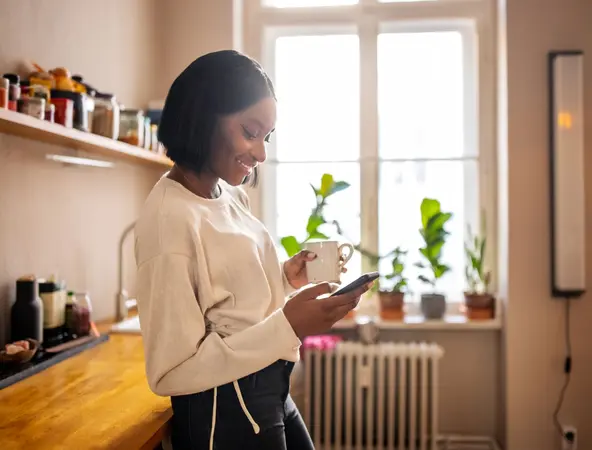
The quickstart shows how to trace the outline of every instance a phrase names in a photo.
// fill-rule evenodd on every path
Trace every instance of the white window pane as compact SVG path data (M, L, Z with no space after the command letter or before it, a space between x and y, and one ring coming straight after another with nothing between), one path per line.
M357 35L325 35L321 36L299 36L281 37L276 40L275 55L274 81L278 100L278 120L274 137L275 155L278 161L331 161L356 160L359 156L359 44Z
M382 158L445 158L462 156L465 152L463 129L464 106L463 71L463 45L461 33L454 31L442 32L388 33L378 35L378 92L379 120L379 153Z
M328 205L325 209L325 215L327 219L339 219L346 217L358 216L360 212L360 180L358 163L281 163L276 166L276 185L277 189L275 211L278 216L290 219L309 215L315 204L315 196L310 184L319 187L323 174L328 173L333 175L335 181L345 181L349 183L350 187L327 198Z
M291 7L310 7L333 6L337 6L357 4L359 0L262 0L263 5L265 6L282 8Z
M406 274L409 278L411 289L415 295L409 298L418 299L420 293L432 290L417 280L420 270L412 265L421 260L419 251L422 241L419 232L421 225L420 205L424 197L434 198L440 201L443 211L453 213L453 217L446 228L451 233L443 249L443 262L451 267L452 271L444 275L438 282L437 289L447 295L450 301L460 301L465 286L464 277L464 242L467 223L474 230L478 230L478 200L477 165L475 161L455 161L439 162L426 162L383 163L380 173L379 212L379 247L381 256L400 246L408 250L406 261ZM389 270L388 261L382 260L380 270Z

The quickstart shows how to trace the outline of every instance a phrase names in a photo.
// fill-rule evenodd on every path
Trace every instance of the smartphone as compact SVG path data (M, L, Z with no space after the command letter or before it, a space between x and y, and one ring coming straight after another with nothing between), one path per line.
M333 296L345 294L350 292L375 280L379 278L379 272L371 272L362 275L357 279L349 284L339 289L330 295L331 297Z

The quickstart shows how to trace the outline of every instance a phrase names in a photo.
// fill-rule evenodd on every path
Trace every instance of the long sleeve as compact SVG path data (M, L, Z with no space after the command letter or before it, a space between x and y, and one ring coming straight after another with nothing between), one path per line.
M294 352L299 347L300 342L286 318L282 309L278 309L262 321L224 338L215 332L208 332L202 306L209 303L199 301L199 286L194 290L198 267L194 259L180 254L164 253L147 260L138 267L137 282L139 311L146 359L146 369L149 385L156 394L164 396L193 393L236 380L260 369Z
M284 268L285 260L281 265L282 280L283 284L284 290L286 297L290 296L296 293L297 289L291 286L285 274Z

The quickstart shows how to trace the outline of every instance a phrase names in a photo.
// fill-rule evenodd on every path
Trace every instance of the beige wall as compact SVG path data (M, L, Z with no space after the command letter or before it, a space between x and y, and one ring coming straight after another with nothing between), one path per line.
M151 186L162 171L118 163L114 169L98 169L63 166L44 160L44 153L66 150L0 134L0 344L6 337L10 303L14 297L15 278L30 272L44 277L55 271L68 282L70 288L90 291L96 318L113 317L115 310L117 247L121 232L135 217ZM154 96L156 59L154 49L156 21L154 0L123 0L38 2L34 0L12 1L2 0L0 6L2 21L0 28L0 72L12 71L25 59L33 60L47 69L57 66L66 66L74 73L80 73L102 90L113 92L128 106L143 106ZM132 253L128 252L129 269L133 267Z
M500 230L505 230L506 245L500 253L509 255L501 264L506 266L507 316L505 343L506 433L508 450L550 450L558 448L559 441L553 428L552 415L563 380L562 367L565 351L563 322L564 318L564 302L550 298L549 290L549 201L547 104L548 100L546 60L548 50L576 48L586 52L585 106L586 122L586 169L592 169L592 1L588 0L507 0L507 108L502 107L502 116L507 113L507 134L500 142L502 148L500 193L505 196L501 202L508 205L507 214L503 212ZM576 425L579 429L580 449L592 448L592 353L590 325L592 321L592 294L572 303L572 324L574 371L561 418L563 423ZM592 183L587 183L587 222L592 225ZM592 258L588 258L587 278L589 291L592 287ZM592 255L592 240L587 240L587 254Z
M63 66L69 68L73 74L79 73L100 90L115 93L126 106L143 107L154 96L157 62L154 50L158 25L155 6L156 0L64 0L45 2L34 0L24 0L16 2L0 0L2 23L0 30L0 71L14 70L23 61L33 61L47 69Z
M157 52L158 56L158 94L160 98L164 99L172 82L186 66L203 54L213 51L233 48L233 0L168 0L157 2L158 32Z

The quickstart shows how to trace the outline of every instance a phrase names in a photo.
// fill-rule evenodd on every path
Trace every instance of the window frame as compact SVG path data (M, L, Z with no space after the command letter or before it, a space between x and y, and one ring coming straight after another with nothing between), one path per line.
M496 266L497 260L497 231L496 106L496 64L495 5L493 0L445 0L418 2L380 3L376 0L361 0L357 5L280 8L263 6L261 0L243 0L243 37L244 51L260 61L273 79L274 65L273 46L268 43L279 36L310 34L349 34L353 31L359 36L360 60L360 155L358 162L360 166L360 211L362 246L372 251L378 251L378 228L379 174L381 161L393 161L393 159L379 159L378 86L377 42L379 33L395 31L461 31L464 43L474 43L474 48L464 47L464 63L476 70L471 74L476 86L465 85L465 90L476 95L465 96L465 103L478 119L465 129L465 150L463 157L443 159L467 160L466 149L472 145L479 150L474 158L478 160L479 208L487 216L488 253L486 263L492 270L492 290L497 288ZM275 216L276 188L273 165L278 165L273 139L268 149L268 161L262 166L260 186L248 189L253 212L264 223L275 237ZM371 270L368 260L364 259L362 270ZM464 121L470 120L471 115L467 110ZM435 158L423 158L432 162ZM474 36L467 39L467 33Z

